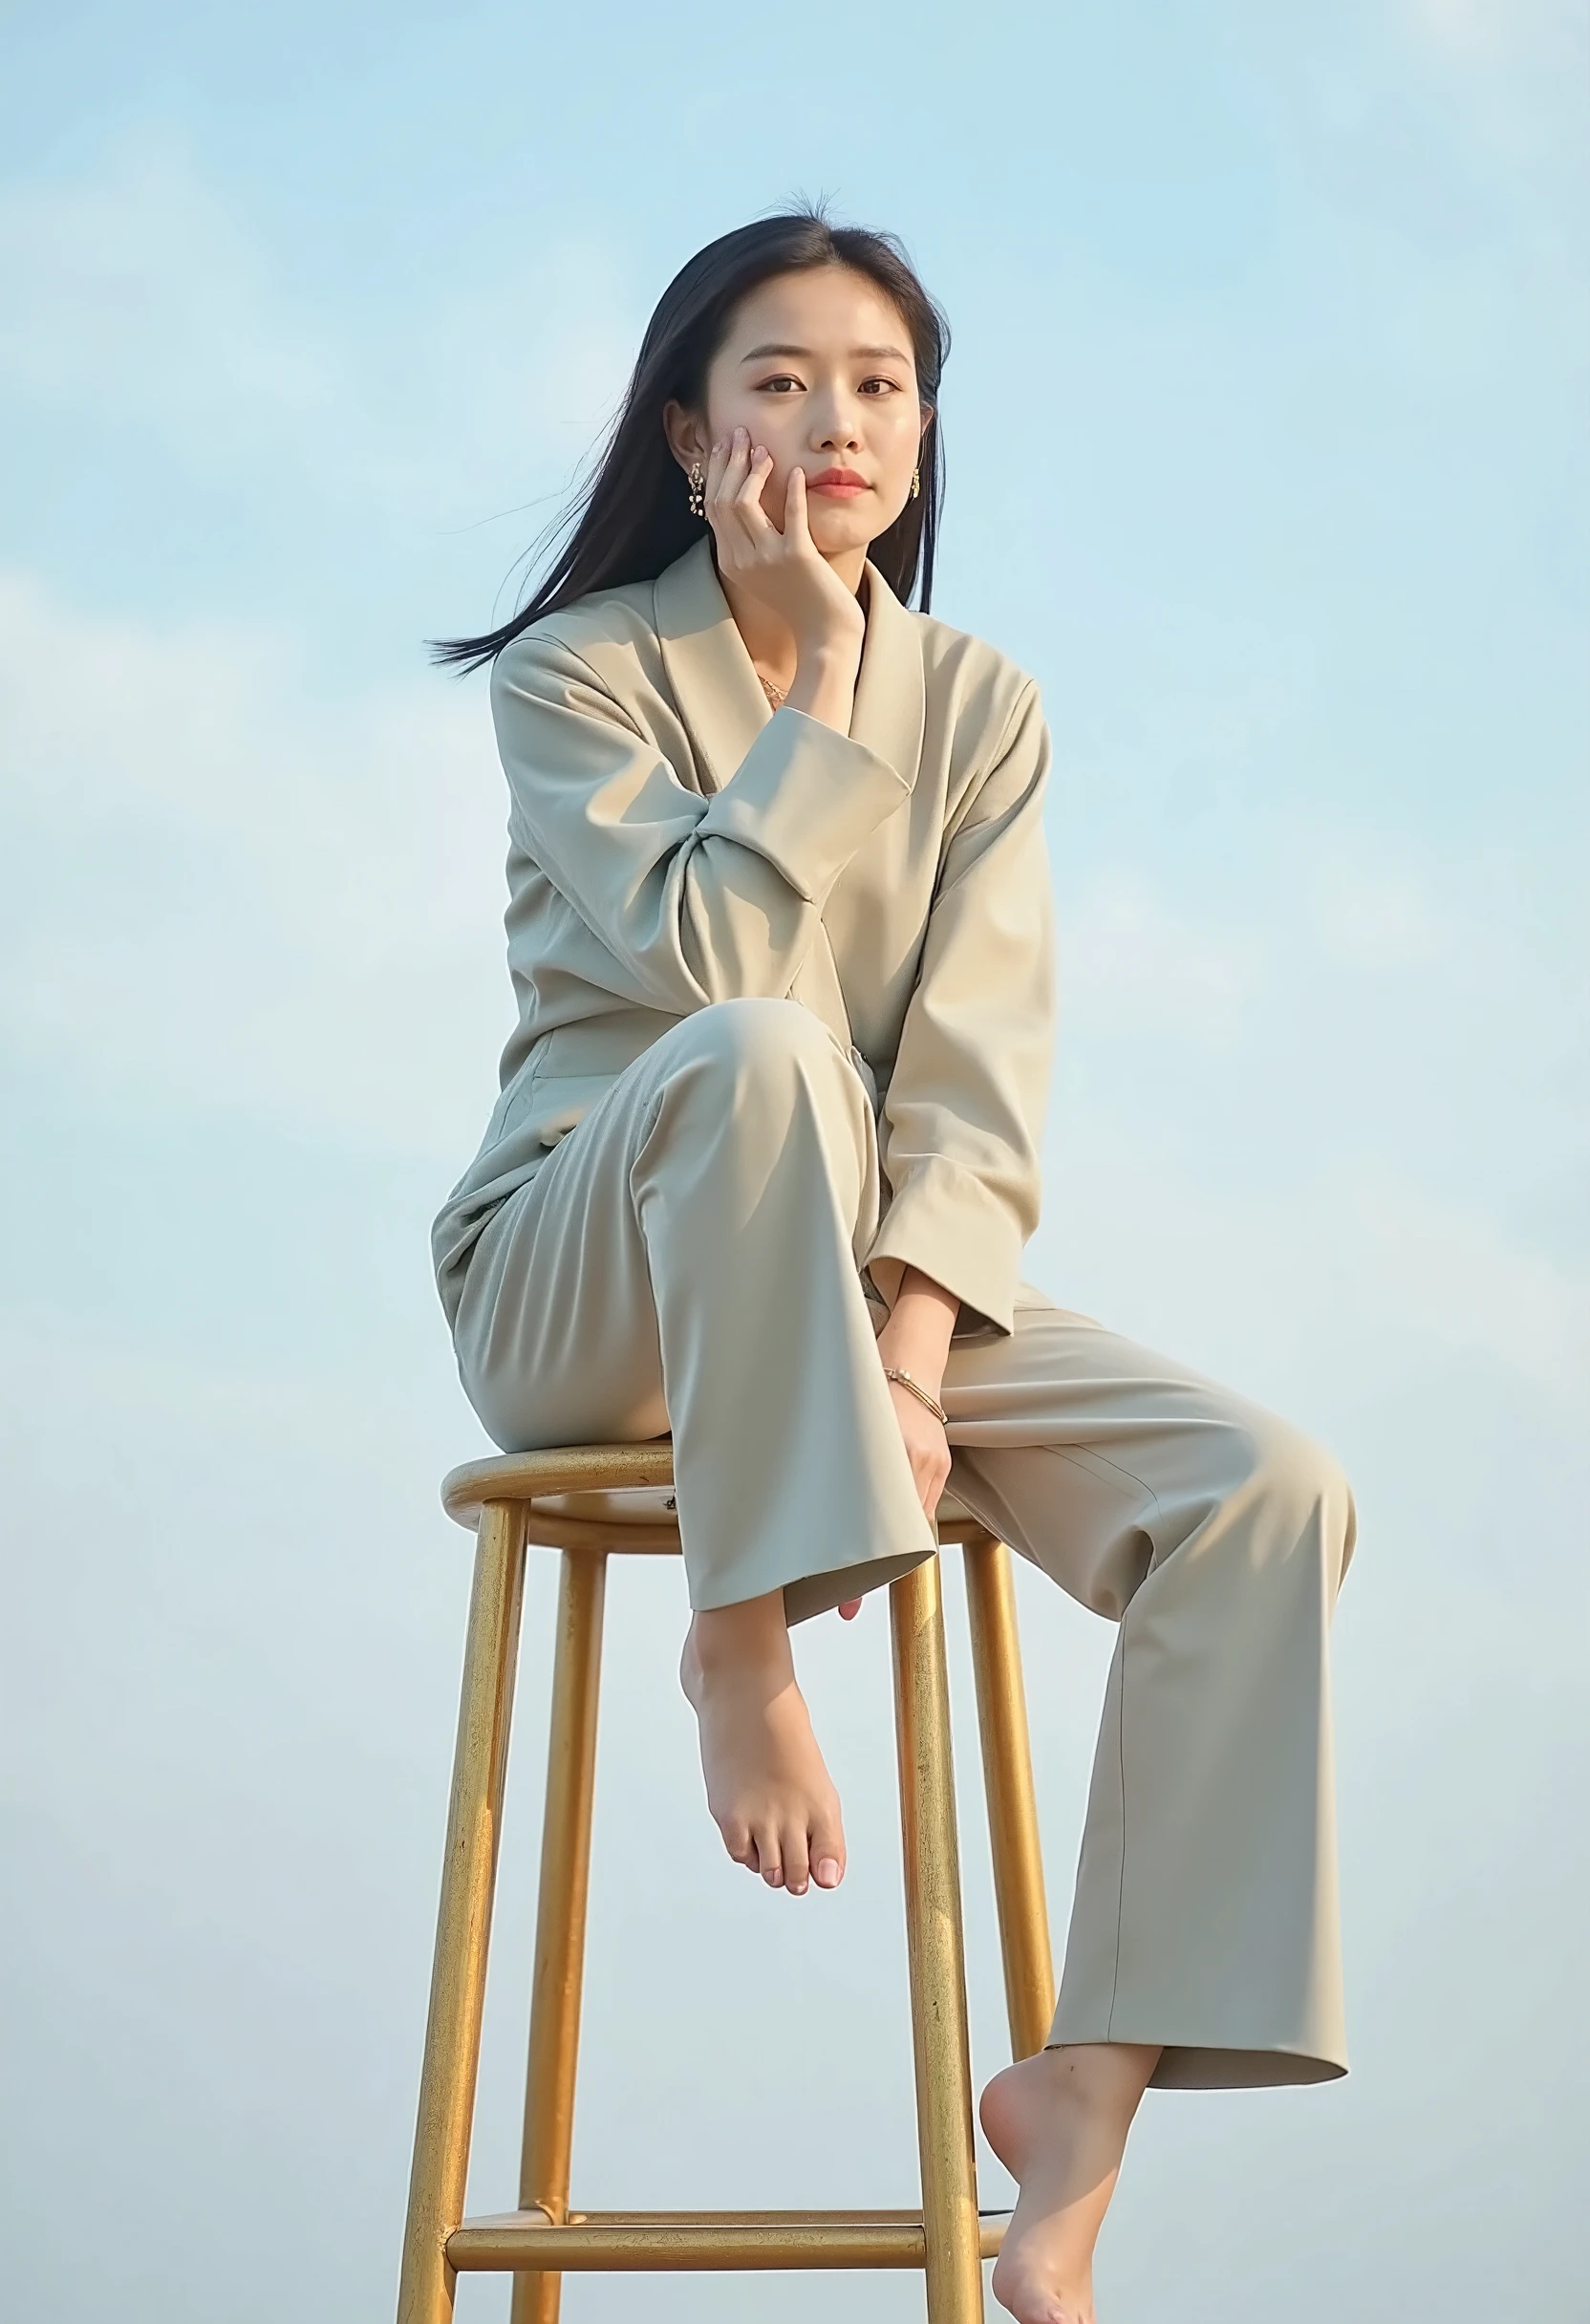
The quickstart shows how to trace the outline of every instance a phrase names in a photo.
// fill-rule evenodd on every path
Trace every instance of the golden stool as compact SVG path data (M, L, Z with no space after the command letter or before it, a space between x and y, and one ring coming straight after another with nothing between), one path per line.
M671 2213L570 2210L569 2165L588 1890L603 1602L608 1553L677 1553L671 1439L582 1447L475 1461L450 1474L441 1494L450 1516L477 1528L477 1545L398 2303L398 2324L449 2324L459 2270L513 2271L513 2324L556 2324L564 2271L913 2268L925 2270L929 2324L981 2324L981 2260L998 2252L1005 2221L978 2214L958 1861L939 1560L932 1557L889 1584L922 2201L920 2210ZM526 1543L562 1550L518 2211L465 2220L463 2211ZM1012 2054L1020 2059L1043 2046L1052 2015L1054 1989L1008 1549L947 1496L938 1504L938 1540L962 1543Z

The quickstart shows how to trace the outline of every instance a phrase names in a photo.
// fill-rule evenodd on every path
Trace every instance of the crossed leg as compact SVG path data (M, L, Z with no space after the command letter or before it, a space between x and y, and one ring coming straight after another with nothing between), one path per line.
M935 1538L918 1498L881 1366L858 1262L876 1221L879 1193L875 1125L865 1085L819 1019L794 1001L718 1002L681 1021L623 1071L483 1233L463 1287L455 1334L465 1389L504 1450L673 1432L678 1518L693 1615L680 1676L698 1717L708 1804L734 1859L791 1894L837 1884L846 1864L842 1817L793 1672L787 1621L849 1601L934 1554Z
M1331 1457L1268 1411L1023 1289L1012 1331L956 1339L943 1379L956 1498L1082 1603L1117 1623L1051 2050L989 2088L986 2125L1023 2188L996 2289L1026 2324L1083 2324L1090 2249L1140 2089L1321 2079L1343 2072L1326 1632L1355 1531L1350 1493ZM789 1662L787 1623L892 1580L935 1548L882 1375L858 1264L877 1206L875 1130L861 1081L815 1018L793 1002L735 1001L688 1018L630 1066L483 1236L460 1308L458 1346L466 1389L503 1448L672 1432L691 1604L728 1644L719 1655L694 1624L681 1672L698 1717L709 1802L731 1852L774 1885L829 1884L844 1869L843 1825Z

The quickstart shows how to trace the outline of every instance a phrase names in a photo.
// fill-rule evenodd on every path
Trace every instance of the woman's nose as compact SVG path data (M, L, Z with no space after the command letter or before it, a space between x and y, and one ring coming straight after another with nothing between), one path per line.
M860 441L857 418L853 412L836 407L818 427L814 434L814 448L824 452L855 448Z

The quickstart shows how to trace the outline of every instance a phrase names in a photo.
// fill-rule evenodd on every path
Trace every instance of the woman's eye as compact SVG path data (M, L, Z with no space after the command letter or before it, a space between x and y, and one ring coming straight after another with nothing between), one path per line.
M791 375L780 375L766 380L762 383L764 388L773 389L782 389L786 387L798 389L802 383Z
M898 392L898 383L891 379L879 377L868 379L862 383L864 388L878 388Z

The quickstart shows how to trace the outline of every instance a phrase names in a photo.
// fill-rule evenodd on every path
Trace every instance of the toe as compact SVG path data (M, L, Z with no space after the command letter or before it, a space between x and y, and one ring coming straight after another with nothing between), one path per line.
M838 1885L843 1877L846 1864L846 1851L842 1831L836 1816L814 1822L809 1842L809 1860L813 1877L819 1886L831 1889Z
M804 1895L808 1885L809 1872L807 1832L802 1823L791 1824L784 1835L782 1861L786 1888L793 1894Z

